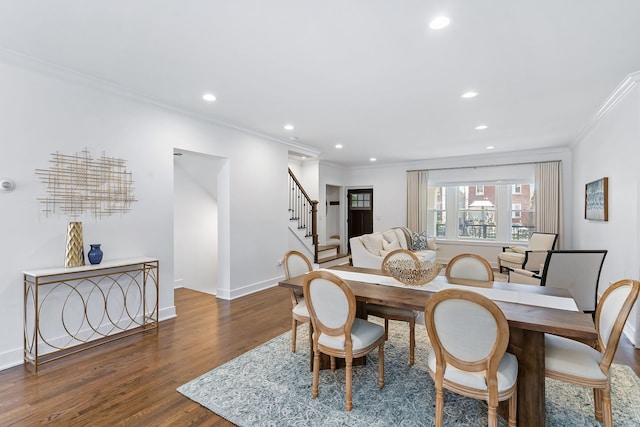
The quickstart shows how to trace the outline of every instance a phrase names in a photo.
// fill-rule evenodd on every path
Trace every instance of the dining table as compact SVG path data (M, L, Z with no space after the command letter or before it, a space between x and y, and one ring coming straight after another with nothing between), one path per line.
M537 286L496 281L482 281L463 279L449 279L441 274L426 285L418 286L403 285L381 270L360 268L347 265L340 265L326 269L345 281L353 292L358 304L364 307L367 302L424 312L427 299L440 289L461 288L483 294L493 300L503 312L509 324L509 344L508 351L518 358L517 425L541 427L545 425L545 333L554 334L586 342L595 342L597 335L592 316L579 311L567 290L545 286ZM302 289L305 275L280 280L279 286L286 288ZM509 409L503 404L500 409L503 414ZM366 310L358 309L359 314L366 316Z

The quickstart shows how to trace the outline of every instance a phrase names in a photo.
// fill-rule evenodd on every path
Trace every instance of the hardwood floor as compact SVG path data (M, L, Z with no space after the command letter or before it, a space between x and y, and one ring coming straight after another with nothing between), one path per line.
M229 302L216 299L212 296L184 289L175 290L175 301L178 317L161 323L158 331L130 337L42 366L35 375L30 367L18 366L0 372L0 426L31 426L44 424L70 426L226 426L233 425L175 391L177 387L202 374L290 329L290 302L287 290L277 287ZM615 361L629 365L640 375L640 350L635 349L623 336Z
M76 426L226 426L233 425L175 391L177 387L290 329L290 298L287 290L277 287L232 301L217 300L214 296L184 289L175 290L175 301L178 317L160 323L159 330L129 337L40 367L37 374L22 366L0 371L0 426L31 426L45 424Z

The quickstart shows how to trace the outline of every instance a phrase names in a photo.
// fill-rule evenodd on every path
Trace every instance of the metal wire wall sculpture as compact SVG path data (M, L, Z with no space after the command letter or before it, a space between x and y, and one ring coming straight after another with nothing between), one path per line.
M99 218L117 213L125 213L131 210L131 203L136 201L134 197L132 173L126 170L126 161L120 158L108 157L103 152L100 158L94 159L86 148L80 153L67 155L56 152L52 154L51 165L49 169L36 169L36 173L47 188L48 196L39 199L46 215L57 213L67 215L73 218L86 214Z

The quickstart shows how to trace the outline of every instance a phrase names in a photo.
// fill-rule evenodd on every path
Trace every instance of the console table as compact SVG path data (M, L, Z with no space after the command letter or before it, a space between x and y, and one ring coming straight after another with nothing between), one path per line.
M33 365L36 372L40 365L109 342L158 327L159 261L153 258L140 257L71 268L54 268L23 271L24 279L24 363Z

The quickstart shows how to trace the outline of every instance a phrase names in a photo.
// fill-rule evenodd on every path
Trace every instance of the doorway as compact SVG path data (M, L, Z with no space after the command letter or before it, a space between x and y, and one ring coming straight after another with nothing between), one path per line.
M210 294L216 295L220 286L219 277L219 233L220 207L219 202L225 200L219 195L220 173L226 160L216 156L184 150L174 149L174 287L182 287Z
M348 226L348 240L352 237L359 236L363 234L368 234L373 232L373 189L351 189L347 191L348 210L347 220Z

